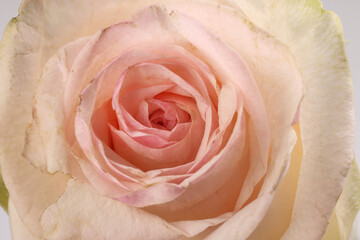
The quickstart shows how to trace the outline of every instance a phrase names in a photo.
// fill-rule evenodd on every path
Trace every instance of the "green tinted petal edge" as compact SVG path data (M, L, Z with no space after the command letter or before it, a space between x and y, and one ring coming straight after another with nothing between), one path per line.
M7 213L8 211L8 204L9 194L3 181L1 174L1 171L0 174L0 205Z
M351 231L352 226L355 219L360 209L360 174L359 169L355 160L354 161L345 181L344 188L336 206L335 211L339 227L340 236L342 240L347 240Z

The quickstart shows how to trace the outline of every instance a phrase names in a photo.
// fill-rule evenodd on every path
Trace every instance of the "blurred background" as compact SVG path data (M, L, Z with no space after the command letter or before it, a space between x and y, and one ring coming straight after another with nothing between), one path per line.
M359 11L360 7L360 0L322 0L325 9L332 10L338 14L342 22L346 43L347 56L349 61L353 79L355 92L355 110L357 127L356 132L357 139L355 147L356 151L355 153L358 164L360 165L360 80L360 27L359 29L360 17ZM10 19L17 16L17 10L22 0L0 0L0 34L1 36L7 24ZM7 213L0 207L0 240L11 240L10 230ZM349 240L360 240L360 215L358 215L354 225L352 235ZM355 238L355 233L359 237Z

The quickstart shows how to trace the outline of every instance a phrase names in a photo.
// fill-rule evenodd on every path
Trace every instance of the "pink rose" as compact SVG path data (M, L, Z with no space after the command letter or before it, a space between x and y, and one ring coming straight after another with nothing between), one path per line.
M13 238L18 239L237 239L321 239L325 233L333 210L343 189L343 182L353 159L354 126L351 81L344 53L341 29L334 26L337 18L329 12L323 12L318 2L262 1L197 1L192 0L164 1L97 1L32 0L23 2L19 17L11 21L5 34L0 54L1 92L0 160L2 174L10 195L9 207ZM348 201L354 182L349 180L338 206L357 204ZM355 216L356 210L346 214L337 214L335 221ZM348 229L339 229L339 233L346 237ZM359 173L353 169L349 178Z

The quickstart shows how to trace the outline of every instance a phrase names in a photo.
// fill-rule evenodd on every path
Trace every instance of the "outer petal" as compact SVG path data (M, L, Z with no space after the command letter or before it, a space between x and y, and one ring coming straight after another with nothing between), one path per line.
M348 238L355 218L360 209L360 175L358 167L355 160L353 161L352 166L345 181L344 188L342 193L336 205L335 210L330 221L329 227L323 239L324 240L329 240L336 239L347 240Z
M320 239L325 232L330 217L337 200L341 192L344 180L353 158L354 134L353 92L349 70L344 51L343 36L340 21L334 13L322 10L320 2L316 0L308 1L261 1L236 0L249 18L249 19L288 45L294 53L303 73L306 93L301 110L301 132L304 148L304 154L291 225L282 239Z
M71 180L69 183L65 193L57 202L45 211L41 218L41 222L43 229L43 235L47 240L80 239L129 240L135 239L165 240L177 239L182 235L173 229L170 225L160 218L145 212L139 209L128 206L118 201L109 199L98 194L90 185Z
M27 128L25 145L23 155L30 160L33 165L43 170L52 173L60 171L68 174L68 145L65 138L64 119L64 108L63 104L64 100L64 93L66 82L68 76L74 60L77 55L88 41L88 38L81 38L67 45L63 48L47 62L36 87L36 91L33 98L34 106L32 113L33 121Z
M0 125L0 160L2 175L18 213L23 222L28 226L30 231L34 234L38 234L40 231L38 220L43 210L57 199L64 190L64 185L68 178L61 175L50 175L44 174L34 168L21 154L23 150L25 139L25 133L28 122L31 118L31 106L34 89L34 84L40 74L40 55L39 46L40 40L39 33L34 30L34 28L40 28L41 24L36 18L32 21L32 15L42 7L34 3L28 12L18 18L11 21L5 33L0 51L0 73L1 77L0 84L0 114L1 118Z
M185 4L190 4L192 0L107 0L105 5L103 0L91 0L91 3L87 0L79 0L75 1L69 0L24 0L21 5L19 11L20 15L28 15L32 23L28 26L33 26L38 23L42 23L42 26L38 28L44 36L43 41L39 42L40 46L44 51L42 64L44 64L48 58L55 54L63 45L76 39L93 34L99 30L105 28L118 22L131 19L132 14L142 7L157 3L174 3L179 2ZM223 4L234 5L231 0L213 0L215 1L208 1Z
M336 206L335 211L339 225L341 239L346 240L350 234L351 228L356 217L360 209L360 176L359 169L355 161L353 161L352 166L349 172L345 181L344 188L339 200L338 201Z
M9 201L9 213L11 229L12 237L13 240L21 240L25 239L32 240L40 239L41 238L34 237L27 227L23 222L16 209L13 202L10 199Z

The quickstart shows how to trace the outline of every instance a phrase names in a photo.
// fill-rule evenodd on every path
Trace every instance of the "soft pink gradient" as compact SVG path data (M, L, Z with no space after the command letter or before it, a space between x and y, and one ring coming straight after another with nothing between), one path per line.
M150 7L138 13L132 22L122 22L108 28L92 37L76 59L65 90L65 108L68 142L73 145L74 175L89 182L99 191L107 196L137 207L144 207L170 221L213 218L215 222L222 222L231 216L236 204L242 206L250 196L255 186L266 172L270 144L270 135L265 106L260 93L246 63L238 53L207 30L197 20L178 13L176 28L177 35L168 30L170 22L160 15L165 14L158 8ZM194 234L211 225L199 222ZM222 207L213 208L221 195L225 201ZM77 91L80 95L80 100L73 98ZM84 63L91 67L85 70ZM211 195L218 191L217 197ZM125 36L119 40L118 36ZM91 78L90 82L84 80Z

